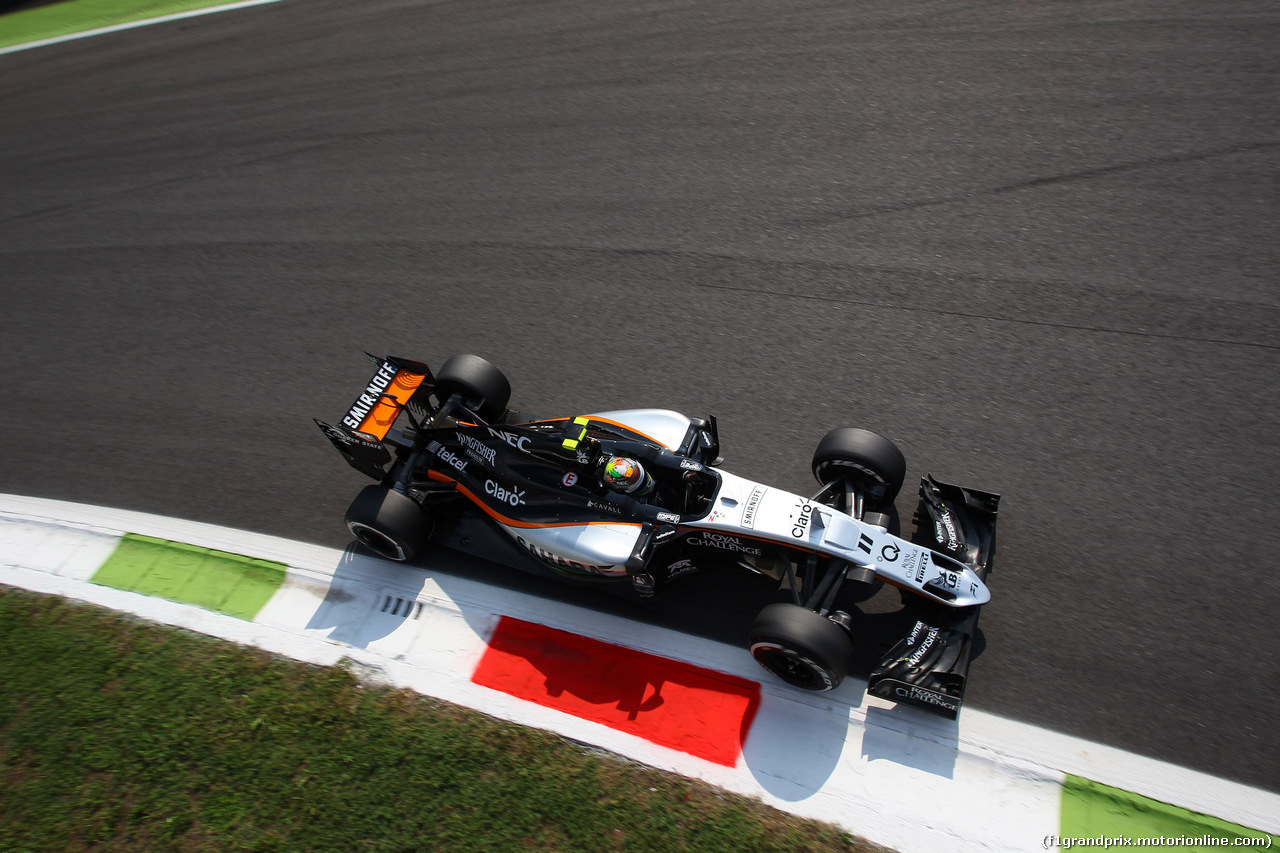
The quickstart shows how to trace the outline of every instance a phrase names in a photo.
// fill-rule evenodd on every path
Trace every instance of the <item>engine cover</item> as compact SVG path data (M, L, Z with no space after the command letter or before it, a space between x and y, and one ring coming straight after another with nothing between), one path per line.
M515 527L501 525L510 536L534 558L555 571L571 575L622 578L627 574L625 565L641 532L641 524L605 523L586 523L582 524L530 527Z

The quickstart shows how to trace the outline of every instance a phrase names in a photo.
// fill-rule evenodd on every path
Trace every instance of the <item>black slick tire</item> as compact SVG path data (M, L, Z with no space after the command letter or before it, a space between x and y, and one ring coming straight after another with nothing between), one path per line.
M867 508L874 511L883 511L892 506L905 480L906 462L901 450L889 439L868 430L853 428L839 428L828 433L818 445L813 457L813 472L819 483L826 485L844 479L853 479L864 494Z
M437 398L443 403L454 392L460 393L465 400L474 404L473 411L487 422L499 422L506 411L511 392L509 381L501 371L486 360L478 356L469 354L458 354L450 357L435 374Z
M749 649L757 662L775 676L794 687L818 692L832 690L840 684L846 675L853 650L852 642L842 628L818 613L791 603L776 603L763 608L749 633Z
M432 531L432 522L415 501L403 494L387 487L370 485L362 490L348 508L345 519L348 528L360 544L382 557L397 561L409 561L415 558L429 538Z

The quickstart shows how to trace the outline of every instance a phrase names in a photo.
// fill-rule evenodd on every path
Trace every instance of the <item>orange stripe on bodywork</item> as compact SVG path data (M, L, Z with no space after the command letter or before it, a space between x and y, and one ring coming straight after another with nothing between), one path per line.
M361 422L359 431L372 435L381 441L386 436L401 411L425 378L423 375L400 369L377 402Z

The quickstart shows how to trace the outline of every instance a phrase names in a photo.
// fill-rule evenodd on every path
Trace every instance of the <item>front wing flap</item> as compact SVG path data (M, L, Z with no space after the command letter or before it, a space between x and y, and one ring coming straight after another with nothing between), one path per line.
M908 607L915 610L917 618L906 636L893 646L870 675L868 693L896 702L911 705L955 720L963 699L980 607L946 612L926 602L908 601ZM964 562L985 582L991 569L995 550L995 525L1000 496L944 483L925 476L921 482L914 542Z
M911 705L953 719L957 716L962 702L979 608L970 609L959 623L949 625L938 619L917 619L908 634L889 651L869 678L868 693L899 703Z
M920 486L920 501L915 515L916 531L913 541L959 560L974 569L985 583L994 556L996 520L1000 499L998 495L944 483L927 476L922 478Z

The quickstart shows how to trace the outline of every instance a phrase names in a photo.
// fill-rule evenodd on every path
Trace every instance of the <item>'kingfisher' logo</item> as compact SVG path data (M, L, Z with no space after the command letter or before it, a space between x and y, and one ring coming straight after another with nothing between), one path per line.
M460 432L455 434L459 442L466 448L468 453L478 460L486 462L491 466L495 465L496 449L472 436Z

